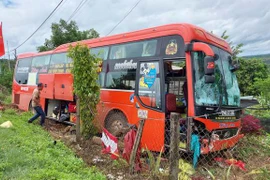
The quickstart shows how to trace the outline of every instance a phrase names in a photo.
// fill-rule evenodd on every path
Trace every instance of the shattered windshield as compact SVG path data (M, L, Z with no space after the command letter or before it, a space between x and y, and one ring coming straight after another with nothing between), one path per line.
M218 106L221 99L222 99L222 106L240 106L240 92L237 81L236 76L230 69L232 68L231 62L229 60L231 55L229 53L214 46L211 46L214 51L219 57L215 62L215 82L210 84L205 83L204 72L204 60L205 54L202 52L193 52L192 54L194 73L194 79L195 97L196 105L214 106Z

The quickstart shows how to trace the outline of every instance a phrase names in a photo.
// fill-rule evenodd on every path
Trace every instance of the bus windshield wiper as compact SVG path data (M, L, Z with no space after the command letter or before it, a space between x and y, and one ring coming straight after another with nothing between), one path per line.
M221 75L221 81L220 79L221 83L221 90L219 94L220 95L219 98L219 104L217 110L216 108L216 112L220 111L222 105L223 99L223 90L225 94L225 99L227 99L226 92L226 86L224 78L222 74Z

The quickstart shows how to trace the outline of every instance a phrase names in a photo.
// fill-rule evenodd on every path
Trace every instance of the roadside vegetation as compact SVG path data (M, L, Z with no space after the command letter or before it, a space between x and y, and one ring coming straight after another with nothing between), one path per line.
M14 127L8 128L0 128L0 179L47 179L91 179L95 180L107 178L97 171L95 167L87 167L83 160L77 157L74 152L67 147L60 141L54 141L54 140L47 131L43 130L40 126L36 126L32 124L28 124L27 119L33 114L29 113L16 114L19 113L12 109L7 109L0 114L0 124L6 121L11 121Z

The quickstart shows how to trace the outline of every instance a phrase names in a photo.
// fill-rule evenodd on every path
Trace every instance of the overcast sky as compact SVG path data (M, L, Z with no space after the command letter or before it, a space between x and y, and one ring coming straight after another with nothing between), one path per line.
M172 23L190 23L201 27L209 31L213 31L216 35L220 36L225 29L235 44L244 42L244 46L242 55L253 55L270 53L270 0L141 0L137 7L131 13L111 34L121 33ZM3 23L3 35L6 42L8 41L10 50L15 48L34 32L61 0L0 0L0 19ZM125 15L139 0L88 0L78 13L71 19L76 21L80 30L84 30L93 28L99 32L101 36L105 36ZM82 0L64 0L60 7L55 13L31 39L18 49L18 53L29 52L36 52L36 47L43 44L45 39L50 37L51 33L50 26L52 22L59 22L60 18L67 20L81 1Z

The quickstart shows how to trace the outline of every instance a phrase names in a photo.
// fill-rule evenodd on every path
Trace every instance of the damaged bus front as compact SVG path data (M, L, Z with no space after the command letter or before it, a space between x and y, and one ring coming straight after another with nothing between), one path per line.
M190 120L189 124L194 123L194 127L193 132L197 133L201 140L201 153L203 154L233 147L243 136L240 133L241 122L240 118L241 114L240 101L240 92L236 76L234 72L237 68L239 66L232 61L232 57L230 53L218 47L212 45L208 45L214 53L213 57L209 56L203 51L191 51L191 55L193 75L194 103L194 118Z

